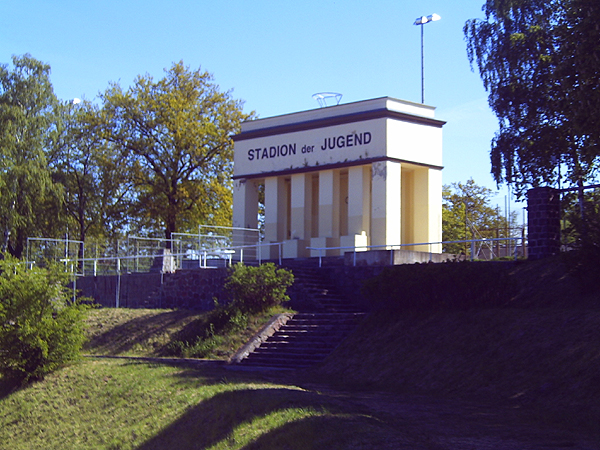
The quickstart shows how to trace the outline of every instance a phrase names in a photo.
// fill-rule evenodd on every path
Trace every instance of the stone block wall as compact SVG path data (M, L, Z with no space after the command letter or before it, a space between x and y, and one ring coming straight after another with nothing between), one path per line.
M161 283L161 273L132 273L130 274L122 274L119 278L117 275L105 276L87 276L76 279L76 288L79 292L81 296L92 298L95 303L107 307L118 307L135 308L154 307L150 299L155 292L160 289Z
M549 187L542 187L529 190L527 194L528 212L528 259L539 259L558 254L560 250L560 191Z
M174 273L164 275L164 282L159 291L154 295L155 303L159 305L163 308L175 308L204 310L204 311L213 309L216 301L221 304L227 302L227 297L224 288L225 280L228 274L228 270L223 268L205 269L181 270Z
M92 298L95 303L107 307L116 307L137 308L174 308L204 310L211 310L214 306L214 299L221 303L227 301L223 286L227 275L227 269L194 269L192 270L181 270L174 273L136 273L108 276L84 277L77 279L76 288L80 291L80 295Z

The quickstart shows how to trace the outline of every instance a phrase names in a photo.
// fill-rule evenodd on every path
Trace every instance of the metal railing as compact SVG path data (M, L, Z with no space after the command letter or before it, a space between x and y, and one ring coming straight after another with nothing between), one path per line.
M117 276L115 287L115 307L120 308L121 290L121 277L123 273L124 262L142 258L160 258L158 259L170 258L176 260L181 257L189 256L189 253L167 253L160 255L136 255L83 258L62 258L59 260L65 264L65 270L71 274L73 286L73 299L75 300L77 289L77 277L87 276L85 267L93 267L91 275L95 276L99 275L98 266L104 264L106 269L107 263L115 269L109 271L111 276ZM280 266L282 262L282 248L283 242L276 243L263 243L252 245L220 248L213 251L204 251L201 258L198 261L198 268L209 269L217 268L209 264L210 256L216 256L216 259L225 260L225 265L231 266L235 260L244 263L244 250L254 249L258 256L258 263L262 264L262 253L261 249L273 246L277 246L278 250L278 259ZM30 267L35 264L35 260L28 263ZM163 272L161 269L161 286L163 282ZM239 258L234 258L237 252L239 252ZM83 268L80 273L75 269ZM125 273L127 273L127 265L125 265ZM105 269L103 275L108 275Z
M475 258L476 252L476 243L480 243L484 244L501 241L516 242L521 241L522 248L525 249L525 237L511 237L509 238L490 238L450 241L443 241L419 243L400 244L388 245L355 246L341 247L307 247L308 250L314 251L318 251L319 267L322 267L323 252L342 250L348 250L353 252L353 265L356 266L356 256L357 252L362 252L375 249L396 250L400 250L404 247L409 247L428 246L429 259L432 260L432 255L431 246L435 245L454 244L470 244L471 247L470 258L472 262ZM518 259L518 246L515 244L514 259ZM390 265L393 265L394 257L393 251L390 251Z

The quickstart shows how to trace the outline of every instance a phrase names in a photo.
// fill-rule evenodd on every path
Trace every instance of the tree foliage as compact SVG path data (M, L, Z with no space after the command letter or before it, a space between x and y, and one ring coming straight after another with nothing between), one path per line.
M498 183L506 181L515 185L517 194L521 194L528 187L556 183L558 175L557 167L562 166L567 181L579 187L595 175L598 162L600 137L600 99L597 87L600 80L600 4L594 0L487 0L483 7L485 18L469 20L464 27L471 63L476 62L485 87L489 92L489 104L499 120L499 129L492 142L491 153L492 174Z
M84 305L70 302L69 292L65 287L64 273L57 268L45 269L36 268L28 269L24 262L8 257L0 261L0 374L9 379L20 382L39 379L69 362L79 357L85 336L83 325Z
M18 257L22 255L28 237L43 234L53 225L60 206L60 190L53 184L48 166L48 150L51 146L58 119L56 115L57 100L55 96L49 79L50 67L28 55L12 57L13 67L4 64L0 66L0 228L4 234L1 249Z
M590 243L595 243L594 247L599 251L598 246L600 242L600 190L597 188L585 192L584 201L586 214L585 219L585 227L583 226L580 211L580 203L576 192L570 192L564 195L561 199L561 219L562 237L561 242L569 248L582 248L583 240L587 239L585 243L589 251L592 246ZM586 230L587 236L582 236L582 230Z
M516 226L516 213L512 212L508 220L501 212L498 207L491 207L490 200L493 193L491 189L477 185L472 178L465 183L454 183L443 186L442 224L443 241L456 241L474 239L506 238L514 236L514 230ZM450 253L468 252L469 245L462 243L445 244L444 251Z
M127 159L136 189L138 212L154 228L163 228L165 239L170 239L173 232L189 230L201 223L220 225L230 224L231 217L232 135L238 131L242 120L246 117L242 112L242 102L232 99L229 92L221 92L209 73L190 69L180 62L165 71L165 77L156 82L150 75L139 76L126 92L118 84L114 84L102 95L104 120L107 125L107 138L121 150L123 157Z
M51 154L51 166L54 180L63 186L64 204L68 229L75 230L76 238L83 243L89 236L109 238L126 225L133 194L132 183L129 176L126 163L112 144L105 138L99 117L101 116L99 108L86 100L79 104L66 103L60 108L62 119L57 139Z
M28 55L13 58L13 66L0 65L0 226L1 234L0 249L19 257L23 254L28 237L62 238L66 235L81 241L104 241L108 238L117 247L118 238L129 233L155 236L160 233L169 239L174 231L196 231L199 224L231 225L233 144L231 136L239 131L241 121L249 117L242 112L242 103L232 98L231 92L221 92L209 73L190 69L181 62L172 65L158 81L147 75L138 77L130 88L124 90L114 83L101 95L97 103L85 101L79 104L57 101L50 82L50 67Z

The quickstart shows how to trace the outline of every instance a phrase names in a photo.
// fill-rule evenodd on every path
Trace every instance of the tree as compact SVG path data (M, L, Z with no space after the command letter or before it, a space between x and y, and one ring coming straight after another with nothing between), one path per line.
M464 28L471 63L476 62L485 87L489 92L489 104L499 120L499 130L493 140L491 151L492 174L498 183L505 181L514 185L519 196L528 187L556 183L560 166L566 168L563 172L568 182L579 187L579 197L582 205L584 181L594 178L598 162L600 125L598 114L600 99L597 89L600 73L600 30L597 25L600 20L600 4L592 0L487 0L484 5L485 19L468 21Z
M163 228L165 239L171 239L172 232L195 229L199 222L225 226L231 223L231 185L233 145L231 136L239 131L241 121L248 117L242 113L242 103L231 98L230 92L220 92L209 73L198 70L192 71L180 61L165 71L165 77L157 81L148 75L137 77L133 86L124 92L118 84L113 84L102 96L108 138L117 146L128 161L136 189L136 201L139 216L145 219L155 229Z
M18 257L22 255L28 236L39 234L52 227L59 212L61 193L52 182L48 165L47 154L56 125L56 111L57 101L49 79L50 67L27 54L22 56L12 56L13 68L0 64L0 228L3 233L2 249Z
M120 156L114 145L105 139L101 125L99 108L86 101L76 104L70 102L61 106L62 119L59 137L52 153L51 164L54 180L63 186L65 208L67 215L67 229L75 231L76 239L82 242L79 248L79 258L83 258L83 243L91 236L105 239L112 236L117 229L125 225L131 202L132 186L125 161Z
M503 216L498 208L493 208L490 204L490 200L493 190L476 184L472 178L465 183L454 183L443 186L442 224L443 241L456 241L474 239L487 239L513 237L512 231L516 226L516 213L512 212L509 219ZM445 244L444 251L450 253L468 253L469 244L459 243L455 244Z
M561 241L562 245L572 248L582 247L582 240L589 237L591 242L596 243L600 243L600 189L596 188L595 189L586 191L584 198L586 215L585 218L586 223L584 228L582 221L578 196L575 192L570 192L562 196L561 201L561 226L562 232ZM582 236L582 229L588 233L587 237ZM587 244L587 249L591 251L591 246Z

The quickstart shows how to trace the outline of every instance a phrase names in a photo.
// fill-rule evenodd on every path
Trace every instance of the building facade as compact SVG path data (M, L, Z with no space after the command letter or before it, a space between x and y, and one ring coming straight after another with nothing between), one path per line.
M394 245L441 241L442 171L442 128L445 122L435 119L433 107L385 97L244 122L240 134L234 136L234 176L233 227L257 228L260 190L264 188L264 243L283 242L283 258L318 256L319 249L328 248L327 255L339 255L355 247L385 248ZM409 250L441 252L441 246L402 247ZM271 247L271 254L262 254L265 258L276 257L277 248Z

